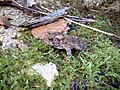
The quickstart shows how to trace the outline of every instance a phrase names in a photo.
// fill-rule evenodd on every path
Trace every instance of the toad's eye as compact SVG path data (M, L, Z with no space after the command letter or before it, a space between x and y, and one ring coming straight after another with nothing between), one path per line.
M53 38L49 38L50 41L53 41Z

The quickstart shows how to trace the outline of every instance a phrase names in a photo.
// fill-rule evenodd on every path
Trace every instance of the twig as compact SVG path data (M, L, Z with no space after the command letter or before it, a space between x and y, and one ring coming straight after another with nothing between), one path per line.
M114 89L115 88L111 86L103 81L101 81L93 77L95 80L109 87L110 88Z
M52 13L48 14L48 15L37 19L32 21L23 23L24 24L18 25L21 27L26 27L31 28L38 27L38 26L47 24L52 22L59 18L60 18L67 14L67 12L65 11L69 10L69 7L65 7L65 8L57 10Z
M51 13L53 12L53 11L45 7L40 5L41 8Z
M66 15L65 17L70 19L76 22L95 22L95 20L87 18L81 18L78 16L74 16Z
M109 33L96 28L91 27L83 24L79 23L67 18L63 18L66 20L73 23L81 26L84 27L88 28L95 31L100 32L107 35L112 36L113 36L120 39L120 37L112 33Z
M100 81L101 83L113 89L115 88L109 85L103 81Z
M32 8L25 7L18 3L14 0L12 0L13 3L17 5L21 8L22 8L32 11L45 15L49 14L48 13L37 11L39 10L30 9Z

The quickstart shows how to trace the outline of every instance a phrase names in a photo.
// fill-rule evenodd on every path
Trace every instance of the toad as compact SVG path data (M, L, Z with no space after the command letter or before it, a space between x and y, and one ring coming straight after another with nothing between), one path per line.
M77 37L68 35L69 34L55 33L48 33L47 36L48 37L44 39L44 42L50 45L53 45L55 48L60 49L65 49L67 54L67 60L71 60L70 59L72 55L71 49L73 49L73 48L81 52L86 49L87 45L84 41L79 41Z

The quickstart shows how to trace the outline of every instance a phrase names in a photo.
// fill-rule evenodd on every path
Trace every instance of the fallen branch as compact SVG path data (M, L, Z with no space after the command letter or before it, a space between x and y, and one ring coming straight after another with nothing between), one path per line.
M23 23L24 24L18 25L21 27L33 28L36 27L50 23L56 20L61 17L62 17L66 14L68 13L66 12L69 8L70 7L65 7L65 8L57 10L52 13L48 14L48 15L35 20Z
M112 33L109 33L96 28L91 27L80 23L74 21L68 18L63 18L66 20L75 24L79 25L83 27L85 27L98 32L111 36L113 36L120 39L120 37Z

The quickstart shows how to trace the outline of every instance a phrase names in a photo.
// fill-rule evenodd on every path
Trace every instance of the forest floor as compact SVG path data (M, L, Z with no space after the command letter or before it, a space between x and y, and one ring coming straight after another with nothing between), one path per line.
M66 54L65 50L59 50L50 45L46 45L43 41L39 41L35 38L31 34L30 30L24 29L16 26L24 22L25 21L29 20L30 17L26 16L21 10L14 8L5 6L1 6L3 7L0 7L0 15L3 16L3 15L8 16L12 19L10 23L14 24L8 30L7 28L5 32L9 32L10 34L6 36L6 40L4 37L4 42L3 42L5 50L1 52L0 53L0 90L30 90L49 90L70 90L72 86L72 82L74 78L77 78L78 82L77 81L77 86L79 86L80 90L112 90L119 89L120 87L120 40L117 39L112 37L80 26L74 25L74 28L70 30L68 34L72 35L77 36L79 40L82 40L86 42L88 46L86 50L80 53L76 50L72 50L73 55L70 61L66 61ZM57 68L59 75L60 76L56 76L54 81L52 82L51 87L47 87L46 85L46 81L39 75L28 75L27 72L30 67L37 63L41 63L44 64L48 63L51 62L55 64ZM106 15L102 13L95 15L96 17L96 22L92 23L87 23L87 25L93 27L101 29L111 33L114 33L120 36L119 23L116 22L114 27L113 28L110 24L110 17L106 14ZM13 44L17 42L17 44L23 42L31 48L29 49L21 50ZM5 34L4 31L0 31L0 40L2 41ZM79 15L78 12L74 11L73 15ZM118 21L120 19L119 15L118 17ZM114 21L115 22L116 18ZM13 47L15 48L10 48Z

